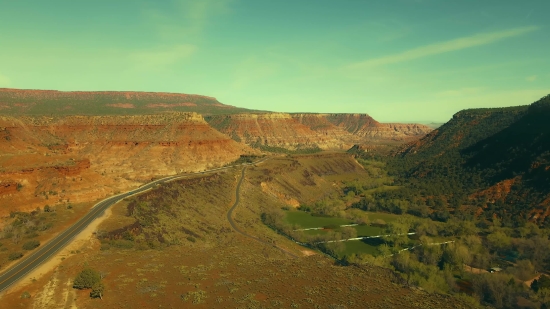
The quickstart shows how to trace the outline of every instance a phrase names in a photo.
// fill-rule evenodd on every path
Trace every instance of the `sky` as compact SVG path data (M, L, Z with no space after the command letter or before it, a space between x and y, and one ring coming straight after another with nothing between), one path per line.
M28 89L50 89L68 91L147 91L198 94L216 97L221 103L253 109L287 112L366 113L383 122L445 122L455 113L465 108L498 107L529 104L550 93L550 0L213 0L163 0L147 1L97 0L93 1L57 0L0 0L0 87Z

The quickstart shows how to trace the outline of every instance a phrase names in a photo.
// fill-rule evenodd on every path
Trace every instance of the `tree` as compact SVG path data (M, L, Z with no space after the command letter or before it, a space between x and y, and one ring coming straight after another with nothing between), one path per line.
M407 234L409 230L409 226L405 222L401 223L397 222L392 222L388 224L385 233L388 234L382 238L387 242L391 242L394 247L398 247L402 244L406 243L408 240L408 236Z
M487 236L487 240L491 248L496 251L502 251L506 249L511 245L511 241L510 237L506 235L506 234L499 230L492 233Z
M102 298L104 291L104 285L102 282L98 282L92 287L92 291L90 293L90 297L93 298L98 298L102 299Z
M539 279L535 279L532 283L531 285L531 289L537 293L539 290L540 289L550 289L550 277L545 275L542 275Z
M93 269L89 268L86 268L80 272L75 279L73 284L73 288L80 289L88 289L93 287L97 284L100 283L101 277L99 272Z
M355 228L351 227L343 227L342 229L341 227L342 239L348 239L357 237L357 231Z

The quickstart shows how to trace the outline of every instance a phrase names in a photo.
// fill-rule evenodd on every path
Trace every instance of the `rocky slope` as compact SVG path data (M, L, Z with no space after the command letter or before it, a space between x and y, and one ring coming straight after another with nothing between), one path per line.
M237 141L242 142L255 147L264 146L280 147L290 149L311 148L318 147L322 149L349 149L353 144L386 141L408 141L422 137L433 130L427 126L415 124L380 123L365 114L305 114L266 113L258 114L218 115L206 117L208 123L218 130L230 136Z
M9 115L133 115L159 113L170 111L185 112L197 112L203 114L224 114L248 112L249 110L219 103L215 98L206 96L174 93L148 92L116 92L112 91L96 92L67 92L48 90L28 90L0 88L0 114Z
M450 121L421 139L405 146L396 153L397 157L403 159L393 162L403 174L413 180L423 179L434 194L440 194L457 199L455 207L461 203L479 206L488 218L495 216L503 219L506 224L521 224L526 218L541 224L550 225L550 193L547 188L550 183L550 108L550 94L529 106L523 106L504 108L467 110L457 113ZM462 200L458 200L459 195L465 196Z
M223 165L237 159L242 154L255 153L248 146L235 142L227 136L211 128L198 113L171 113L159 115L119 116L20 117L0 116L0 217L14 209L27 210L50 205L91 201L138 185L156 176L173 174L186 171L198 171Z
M417 139L432 131L433 129L427 126L420 124L383 123L378 122L368 115L366 114L329 114L324 116L333 124L351 133L356 136L363 137L368 139L391 140L404 140Z
M217 130L230 136L235 140L256 147L268 146L271 147L278 147L292 150L312 148L318 147L324 149L345 149L349 144L339 138L340 137L321 130L314 130L307 124L302 123L296 118L289 114L283 113L265 113L263 114L254 114L220 115L206 117L206 121Z

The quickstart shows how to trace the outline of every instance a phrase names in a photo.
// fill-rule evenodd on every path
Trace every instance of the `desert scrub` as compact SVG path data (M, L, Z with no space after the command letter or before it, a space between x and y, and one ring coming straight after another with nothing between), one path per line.
M73 288L80 289L89 289L100 282L101 280L101 276L99 272L95 270L90 268L86 268L79 273L75 279L73 284Z
M22 248L25 250L32 250L40 246L40 242L37 240L30 240L23 244Z
M187 301L192 299L192 303L194 304L198 304L203 303L206 298L207 298L207 294L206 292L202 290L198 290L198 291L189 292L183 295L181 295L182 300Z
M12 261L19 259L22 257L23 257L23 253L19 252L12 252L14 253L10 253L8 257L9 260Z

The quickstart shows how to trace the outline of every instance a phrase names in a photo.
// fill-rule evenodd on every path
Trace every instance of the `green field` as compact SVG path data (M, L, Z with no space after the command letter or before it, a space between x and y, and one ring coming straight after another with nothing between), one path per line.
M362 241L356 240L358 241L348 241L344 242L345 246L345 250L339 255L342 257L346 255L350 255L354 253L356 254L363 253L370 254L374 256L380 255L379 254L379 252L376 246L368 244Z
M332 217L318 217L302 211L287 211L286 214L286 221L290 224L299 226L303 228L311 228L322 227L330 225L340 225L351 224L351 222L345 219Z
M340 225L353 224L350 220L332 217L318 217L302 211L294 211L286 211L286 221L290 224L298 226L302 228L316 228L331 225ZM377 247L383 240L376 238L375 239L344 241L345 250L340 253L340 258L346 255L364 253L376 256L379 254ZM358 225L353 227L357 232L357 237L374 236L384 234L384 227L367 225ZM392 222L403 216L394 214L375 212L366 212L370 222L380 219L388 223ZM312 230L304 231L305 234L312 235L322 235L331 231L327 229L325 230ZM447 240L443 238L437 238L433 242L441 242ZM408 244L404 247L412 245Z
M352 227L357 230L357 235L358 237L371 236L379 235L383 234L384 229L380 227L371 226L365 225L360 225ZM311 235L321 235L328 232L328 230L307 230L309 231L304 231L304 233Z

